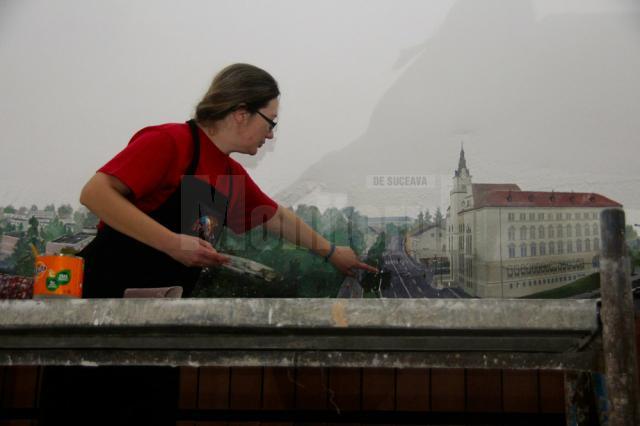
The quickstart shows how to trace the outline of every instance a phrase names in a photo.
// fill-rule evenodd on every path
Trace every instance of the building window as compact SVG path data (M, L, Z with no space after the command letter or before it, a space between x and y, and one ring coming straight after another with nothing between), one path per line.
M535 221L535 213L529 213L529 221Z
M587 252L591 251L591 240L587 238L586 240L585 238L585 251Z
M557 244L557 253L559 254L563 254L564 252L564 246L563 241L558 241Z
M544 221L544 217L545 217L544 213L538 213L538 221Z
M515 245L513 244L509 244L508 249L509 254L509 258L514 258L516 257L515 252Z
M514 221L515 219L515 213L508 213L508 221Z
M530 239L536 239L536 230L535 226L531 226L529 231L530 233Z
M533 256L537 256L537 248L536 243L531 243L530 248L530 255Z
M526 257L527 255L527 248L526 244L522 243L520 247L520 256L522 257Z
M553 225L549 225L548 230L548 237L550 238L554 238L554 229Z
M567 223L565 230L566 228L566 236L570 238L572 235L572 226L568 224Z
M594 246L594 251L598 251L600 249L599 244L599 240L598 238L594 238L593 244Z
M515 227L511 226L508 230L508 240L510 241L514 241L515 239Z
M566 213L565 215L565 219L568 220L572 219L571 218L571 214L570 213Z
M567 248L567 253L572 253L573 251L573 245L571 240L569 240L568 242L567 240L567 245L566 250Z
M582 231L581 233L582 228L581 228L580 224L575 224L575 236L577 237L581 237L582 235Z
M522 221L526 221L526 214L524 213L520 213L519 217L520 219L518 220Z
M464 249L464 238L463 236L459 236L459 251L461 251L461 253Z
M545 230L544 226L540 225L538 229L538 238L543 239L545 238Z
M563 236L563 227L562 225L558 225L557 228L557 237L562 238Z
M520 240L526 240L527 238L527 228L524 226L523 225L520 229Z
M469 255L473 254L472 253L472 236L470 235L468 235L466 239L466 253Z
M584 226L584 236L590 236L590 229L589 225L585 223Z
M599 232L598 225L599 224L593 223L592 226L592 234L593 236L597 236Z
M584 212L583 215L583 219L587 220L589 217L588 213L586 212Z
M540 248L540 255L542 256L546 255L546 244L543 242L541 242L540 245L539 250Z
M578 239L577 241L576 239L576 248L577 252L582 252L582 240Z
M550 220L554 220L553 219L552 213L548 213L547 218L547 220L552 221Z

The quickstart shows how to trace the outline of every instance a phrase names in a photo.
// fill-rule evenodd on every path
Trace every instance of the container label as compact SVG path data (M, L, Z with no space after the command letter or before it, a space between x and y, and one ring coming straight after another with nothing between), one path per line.
M46 280L46 286L47 290L51 291L55 291L59 286L63 285L67 285L71 280L71 271L68 269L60 271L56 274L51 269L49 275Z

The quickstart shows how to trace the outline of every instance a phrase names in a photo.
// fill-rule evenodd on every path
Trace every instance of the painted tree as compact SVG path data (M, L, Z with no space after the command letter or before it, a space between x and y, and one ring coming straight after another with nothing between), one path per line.
M43 239L47 242L52 241L64 235L68 234L67 229L57 216L51 222L44 227L42 231L42 235Z
M425 215L420 211L417 218L417 223L419 231L423 231L425 227Z
M424 218L425 224L428 226L433 224L433 217L428 208L425 211Z
M69 219L71 218L73 213L73 209L71 205L69 204L64 204L60 206L59 206L57 210L58 217L62 219Z
M44 252L44 241L40 236L39 225L38 220L33 216L29 221L29 227L26 232L22 235L15 247L14 251L10 257L10 263L15 265L15 274L22 276L33 276L34 273L35 257L32 250L32 245L35 246L38 251Z
M434 222L435 225L439 227L443 226L444 224L444 218L441 211L440 207L438 207L436 211Z

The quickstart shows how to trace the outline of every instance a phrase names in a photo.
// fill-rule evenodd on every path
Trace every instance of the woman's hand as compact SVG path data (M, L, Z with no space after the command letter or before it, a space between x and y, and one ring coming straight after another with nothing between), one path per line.
M337 246L334 252L329 259L329 262L342 273L351 277L355 276L355 269L360 269L371 272L378 273L377 269L365 263L360 261L354 251L350 248L346 246Z
M218 266L230 262L230 258L217 252L209 242L193 236L182 234L175 234L167 249L162 250L168 255L177 261L188 267L199 267Z

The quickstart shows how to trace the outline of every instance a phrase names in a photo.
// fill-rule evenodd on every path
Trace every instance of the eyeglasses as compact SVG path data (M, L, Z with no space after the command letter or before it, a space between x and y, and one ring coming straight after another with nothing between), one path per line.
M271 131L276 127L277 123L278 122L275 122L263 114L259 111L254 111L263 118L269 125L269 130Z

